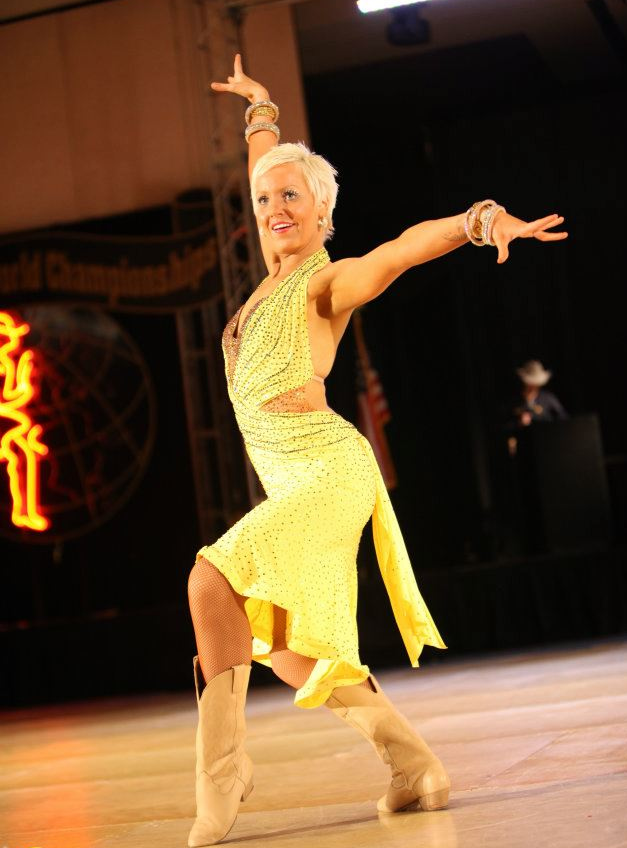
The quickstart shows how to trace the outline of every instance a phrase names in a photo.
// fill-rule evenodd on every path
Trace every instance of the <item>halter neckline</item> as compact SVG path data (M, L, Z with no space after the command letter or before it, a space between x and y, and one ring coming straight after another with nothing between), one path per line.
M282 279L277 284L273 290L267 295L261 298L253 304L247 315L244 323L246 323L249 316L257 304L270 298L284 285L286 281L302 270L307 263L312 262L313 264L317 263L320 259L325 258L330 261L329 254L324 246L302 261L301 263ZM235 323L233 333L233 338L238 340L241 336L239 325L239 318L241 311L245 305L245 303L240 306L236 314L237 316ZM269 275L266 275L258 285L257 289L268 279ZM235 334L236 329L238 331L236 336Z

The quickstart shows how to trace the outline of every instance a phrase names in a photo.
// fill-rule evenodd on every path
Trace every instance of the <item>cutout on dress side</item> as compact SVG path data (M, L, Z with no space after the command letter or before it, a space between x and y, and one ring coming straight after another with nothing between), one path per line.
M307 397L306 388L314 382L310 380L303 385L287 391L273 398L261 405L260 409L269 412L305 412L316 411L316 407L311 404Z

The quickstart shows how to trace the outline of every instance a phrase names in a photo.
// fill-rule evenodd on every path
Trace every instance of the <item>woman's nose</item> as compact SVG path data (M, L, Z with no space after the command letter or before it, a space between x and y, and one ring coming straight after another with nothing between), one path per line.
M268 214L272 216L280 213L284 211L285 207L282 196L278 196L270 199L267 206Z

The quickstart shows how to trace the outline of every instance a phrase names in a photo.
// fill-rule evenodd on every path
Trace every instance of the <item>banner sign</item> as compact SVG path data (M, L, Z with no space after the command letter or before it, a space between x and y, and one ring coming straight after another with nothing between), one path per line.
M10 236L0 239L0 309L19 303L39 302L74 303L131 311L169 310L198 304L219 296L222 292L215 224L211 221L200 228L172 236L128 237L91 235L77 232L43 231Z

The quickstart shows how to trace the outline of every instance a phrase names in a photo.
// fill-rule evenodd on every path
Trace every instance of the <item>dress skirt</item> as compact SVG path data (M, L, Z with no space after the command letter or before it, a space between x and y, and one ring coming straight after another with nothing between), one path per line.
M334 687L359 682L368 676L369 670L359 660L357 624L357 578L356 559L363 528L375 509L376 483L369 443L356 431L355 437L321 448L316 445L309 451L281 456L262 450L255 450L253 463L268 496L235 524L214 544L199 552L224 574L237 593L248 597L245 606L253 635L253 659L271 667L273 623L273 603L286 609L286 644L291 651L319 660L313 673L294 700L301 707L313 707L323 702Z

